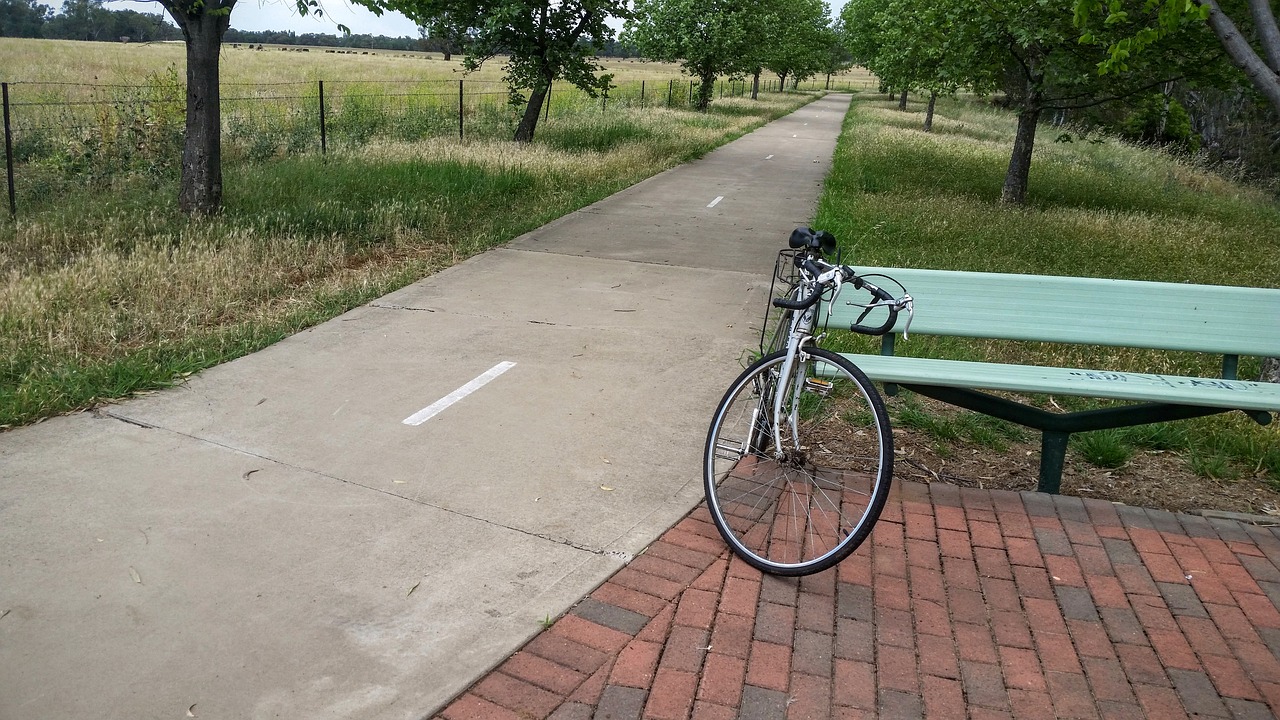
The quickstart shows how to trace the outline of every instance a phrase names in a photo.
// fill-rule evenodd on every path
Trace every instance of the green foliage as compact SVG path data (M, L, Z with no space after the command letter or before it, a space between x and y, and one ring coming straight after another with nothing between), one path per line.
M40 38L44 36L44 26L53 15L53 11L49 6L40 4L33 0L0 0L0 37Z
M1088 462L1099 467L1110 468L1119 468L1128 462L1133 456L1133 449L1124 439L1119 431L1113 430L1102 430L1093 432L1081 433L1072 436L1072 442L1075 448L1084 458Z
M457 42L465 42L464 66L471 71L479 69L484 62L500 54L506 57L505 78L513 106L529 103L515 137L519 141L532 141L546 89L557 79L567 80L592 97L609 86L611 78L594 59L594 52L613 36L613 30L605 21L612 17L626 18L630 14L625 0L573 0L553 4L530 0L358 0L369 7L392 9L402 12L422 25Z
M121 176L142 175L158 178L170 177L179 166L185 124L184 101L185 89L174 67L148 74L141 85L127 88L103 101L92 103L87 114L82 106L67 105L61 108L62 114L44 117L43 122L18 130L14 144L14 160L24 165L24 184L58 180L87 181L91 184L104 185ZM76 128L69 132L63 127Z
M1190 117L1185 108L1176 99L1160 93L1156 93L1147 96L1138 101L1120 127L1122 135L1131 140L1169 145L1173 146L1185 152L1193 153L1199 149L1200 139L1193 131Z
M544 129L540 137L540 142L557 149L572 152L582 152L586 151L605 152L626 142L643 142L652 137L653 132L641 124L626 118L618 118L601 121L569 122L552 125Z
M778 75L782 84L789 78L799 83L833 66L833 48L838 42L833 30L829 27L826 4L820 0L785 0L785 2L762 3L756 7L765 15L763 42L758 43L756 49L758 61L767 69Z
M846 44L854 57L895 90L926 90L948 95L963 87L982 93L995 89L1010 60L1006 45L999 35L997 6L967 7L962 3L933 0L850 0L842 11L841 22Z
M888 0L850 0L842 14L848 45L857 57L896 91L921 88L946 94L965 86L981 94L998 87L1004 91L1007 104L1021 111L1025 132L1012 149L1002 199L1020 205L1026 196L1036 123L1045 110L1081 108L1146 91L1159 81L1182 77L1201 77L1214 68L1218 50L1204 27L1186 26L1157 39L1125 73L1100 76L1095 69L1106 53L1101 45L1080 43L1072 14L1054 3L1017 0ZM1112 0L1113 13L1142 7L1145 0Z
M991 417L966 411L931 412L921 404L914 394L905 394L890 404L894 424L926 433L941 444L958 441L965 442L1001 452L1007 449L1009 442L1025 440L1028 434L1020 427Z
M1073 24L1082 31L1079 40L1082 44L1106 47L1106 54L1097 64L1100 74L1128 71L1130 61L1161 40L1193 23L1203 23L1210 13L1210 5L1192 0L1150 0L1139 8L1127 9L1123 3L1114 1L1108 3L1105 8L1102 0L1075 0L1073 8Z
M696 107L704 111L709 104L715 78L724 75L735 77L751 72L756 65L754 54L756 45L763 36L767 16L750 5L732 0L637 0L634 7L634 15L627 23L623 38L625 42L635 45L643 55L651 59L680 63L688 73L702 81Z

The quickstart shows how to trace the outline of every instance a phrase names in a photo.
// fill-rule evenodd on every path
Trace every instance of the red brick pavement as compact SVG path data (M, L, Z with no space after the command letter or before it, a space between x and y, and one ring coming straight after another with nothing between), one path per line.
M446 707L438 718L662 719L799 718L1273 718L1280 713L1280 531L1076 498L907 484L897 486L870 542L832 571L801 579L766 577L730 555L701 506L549 628Z

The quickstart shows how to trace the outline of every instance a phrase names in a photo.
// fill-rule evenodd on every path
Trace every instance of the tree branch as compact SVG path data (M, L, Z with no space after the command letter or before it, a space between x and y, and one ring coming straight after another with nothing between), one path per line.
M1249 5L1252 12L1255 27L1268 65L1272 71L1280 73L1280 29L1277 25L1269 0L1249 0Z
M1280 79L1275 71L1260 58L1254 49L1241 34L1233 21L1221 9L1216 0L1196 0L1200 5L1209 8L1208 22L1211 28L1222 44L1235 65L1245 73L1254 87L1267 98L1276 112L1280 114Z
M1092 101L1078 104L1060 104L1066 100L1070 100L1083 95L1068 96L1049 100L1042 104L1043 109L1058 110L1068 110L1088 108L1114 101L1124 99L1167 83L1185 79L1184 74L1176 77L1166 78L1148 83L1131 89L1122 93L1096 99Z

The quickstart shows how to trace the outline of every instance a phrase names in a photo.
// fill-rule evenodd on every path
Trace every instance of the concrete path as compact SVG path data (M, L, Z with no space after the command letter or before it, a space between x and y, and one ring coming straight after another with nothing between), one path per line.
M177 389L0 435L0 718L416 718L432 713L606 579L700 500L699 460L709 414L758 330L774 256L792 227L810 220L849 98L832 95L700 159L662 174L515 241L243 359L209 370ZM418 425L402 422L468 390L471 394Z
M833 570L798 580L764 576L729 554L701 506L566 615L444 709L445 720L604 720L891 718L895 719L1208 718L1265 720L1280 714L1280 530L1067 497L904 483L897 485L869 542Z

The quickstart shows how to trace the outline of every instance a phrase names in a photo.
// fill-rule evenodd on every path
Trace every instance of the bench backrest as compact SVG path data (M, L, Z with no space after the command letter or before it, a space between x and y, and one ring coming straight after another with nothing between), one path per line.
M860 274L882 273L899 281L915 300L915 318L910 329L912 333L1190 351L1243 356L1280 356L1280 289L1163 283L1123 280L889 268L856 268ZM829 324L833 329L853 322L862 311L838 299ZM847 297L862 302L868 295L846 286ZM870 277L873 282L897 294L894 284ZM900 317L894 332L901 332L906 316ZM863 324L876 324L875 312Z

